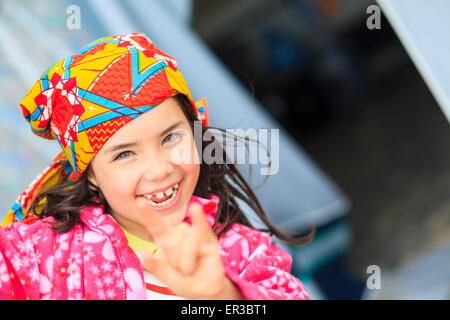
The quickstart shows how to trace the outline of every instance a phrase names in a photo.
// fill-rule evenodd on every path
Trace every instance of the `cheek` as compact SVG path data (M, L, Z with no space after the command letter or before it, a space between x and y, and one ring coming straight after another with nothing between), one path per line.
M183 198L188 199L191 197L195 189L199 177L200 169L200 164L198 163L186 163L182 164L177 164L176 167L177 167L179 171L181 171L184 177L184 185Z
M121 168L120 170L108 170L108 173L103 173L99 182L102 191L106 199L111 207L119 206L127 202L127 199L132 197L134 199L137 178L135 173L131 172L125 168Z
M186 175L189 175L194 188L198 179L199 174L200 170L200 165L199 156L195 146L192 138L186 142L180 147L181 151L179 151L180 156L179 159L183 160L176 164L183 169Z
M200 171L200 165L198 164L194 164L191 166L193 179L194 187L195 188L196 183L197 183Z
M190 189L194 189L198 179L200 170L200 165L195 163L190 163L192 164L187 164L177 165L178 169L182 171L184 175L187 179L189 181Z
M169 153L169 157L172 164L182 166L187 168L188 165L199 164L199 157L194 141L193 137L188 133L183 136L177 145L170 149Z

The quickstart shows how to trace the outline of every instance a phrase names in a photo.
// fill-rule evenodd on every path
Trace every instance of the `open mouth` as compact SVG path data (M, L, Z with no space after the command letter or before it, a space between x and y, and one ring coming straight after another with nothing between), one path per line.
M156 209L167 209L171 207L177 203L180 197L182 180L175 184L166 190L162 191L149 195L139 196L146 199L147 203Z

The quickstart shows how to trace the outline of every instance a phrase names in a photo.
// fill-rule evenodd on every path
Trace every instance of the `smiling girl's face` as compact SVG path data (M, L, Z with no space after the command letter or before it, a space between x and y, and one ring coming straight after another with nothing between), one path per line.
M102 147L91 162L92 176L88 179L100 188L112 210L112 215L121 226L129 232L145 240L152 241L151 237L145 230L140 215L152 212L159 214L167 224L174 225L180 222L185 218L189 202L196 186L200 170L198 155L189 123L176 99L171 97L152 109L146 112L119 129Z

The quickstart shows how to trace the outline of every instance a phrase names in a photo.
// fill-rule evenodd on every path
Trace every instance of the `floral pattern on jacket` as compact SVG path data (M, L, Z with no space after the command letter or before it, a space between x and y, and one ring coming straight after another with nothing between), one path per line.
M55 233L45 221L55 221L52 217L29 224L15 222L0 230L0 299L147 299L142 266L137 256L129 246L123 231L112 216L103 213L102 207L87 207L82 210L79 223L67 233ZM226 233L219 238L219 248L226 276L239 288L246 299L310 299L304 286L297 278L290 274L292 259L287 252L273 244L269 235L240 224L234 223ZM211 227L216 215L219 198L212 194L210 199L192 196L190 204L196 202L202 205ZM190 224L189 214L184 221Z

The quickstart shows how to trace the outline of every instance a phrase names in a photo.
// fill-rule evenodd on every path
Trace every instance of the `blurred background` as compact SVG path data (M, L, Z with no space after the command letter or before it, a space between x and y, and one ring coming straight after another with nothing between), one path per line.
M313 225L318 229L312 243L299 247L278 243L293 255L292 273L304 282L312 299L450 299L450 133L446 112L449 108L450 65L447 58L449 45L438 40L450 31L445 15L450 9L450 2L443 0L426 1L416 0L373 1L369 0L118 0L0 0L0 215L2 219L18 196L59 151L57 144L34 136L23 118L18 103L44 70L67 56L77 53L85 45L101 37L143 31L162 49L177 59L195 98L207 97L213 126L225 128L280 128L279 171L259 187L265 176L252 177L252 185L270 217L278 226L292 231L303 232ZM381 9L377 27L371 29L367 21L377 11L366 11L372 4ZM382 284L373 286L378 277Z

